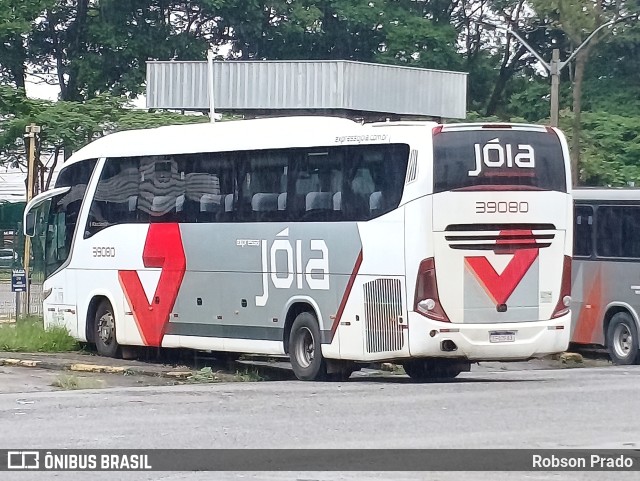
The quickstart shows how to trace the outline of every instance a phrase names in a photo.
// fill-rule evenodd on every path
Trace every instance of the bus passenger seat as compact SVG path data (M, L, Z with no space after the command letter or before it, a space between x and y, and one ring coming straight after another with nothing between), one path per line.
M154 196L152 200L151 210L153 214L164 214L176 211L175 210L176 203L176 199L174 196L166 195L164 196Z
M210 213L219 211L223 203L223 198L226 196L214 194L203 194L200 199L200 212L205 212Z
M333 194L330 192L309 192L306 196L306 211L317 210L333 210Z
M183 194L180 195L176 197L176 202L175 207L176 205L175 211L177 212L181 212L183 211L185 199L185 195Z
M279 194L273 193L257 193L253 195L251 203L253 212L263 212L274 211L278 210L278 200Z
M137 209L137 205L138 197L137 195L133 195L128 197L128 208L129 212L135 212Z
M371 194L369 200L369 207L372 215L380 213L383 207L383 197L382 192L376 191Z
M340 211L341 209L341 202L342 194L339 190L339 192L336 192L333 196L333 210L336 211Z
M229 213L234 211L234 194L227 194L225 197L224 204L225 208L225 212Z
M285 192L278 195L278 200L277 202L279 211L283 211L286 210L287 197L287 193Z

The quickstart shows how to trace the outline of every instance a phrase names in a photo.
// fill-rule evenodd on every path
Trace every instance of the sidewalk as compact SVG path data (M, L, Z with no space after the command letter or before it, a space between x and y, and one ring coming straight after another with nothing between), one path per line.
M191 368L184 366L175 366L130 360L107 358L87 353L70 352L66 353L24 353L0 352L0 365L38 368L43 369L83 372L106 373L180 378L189 376L193 372Z

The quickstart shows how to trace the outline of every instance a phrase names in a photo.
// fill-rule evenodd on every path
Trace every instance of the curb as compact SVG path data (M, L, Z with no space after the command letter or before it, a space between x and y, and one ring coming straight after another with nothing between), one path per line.
M0 365L14 366L25 367L40 367L41 361L29 360L16 359L8 358L0 358Z
M166 377L170 378L183 377L187 377L192 374L192 371L176 371L176 369L164 371L156 371L143 369L131 366L114 366L72 362L73 361L53 362L38 360L7 358L0 358L0 366L5 366L37 368L52 370L81 372L92 373L104 373L128 375L138 375L154 377Z

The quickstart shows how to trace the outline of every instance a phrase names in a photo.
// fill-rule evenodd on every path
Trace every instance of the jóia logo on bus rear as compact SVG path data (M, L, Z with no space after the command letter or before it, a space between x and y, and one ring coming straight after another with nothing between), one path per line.
M498 137L491 140L484 145L478 143L474 144L475 154L475 170L467 172L469 176L479 176L482 171L483 165L490 168L499 168L504 167L511 168L515 167L522 168L535 168L535 155L533 147L527 144L519 144L516 146L509 144L501 145Z

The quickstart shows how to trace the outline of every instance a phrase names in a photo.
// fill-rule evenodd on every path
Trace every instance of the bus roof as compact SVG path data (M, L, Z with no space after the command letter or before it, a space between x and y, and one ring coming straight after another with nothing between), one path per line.
M581 188L574 188L572 192L574 200L591 201L627 201L640 200L640 188L593 188L583 187Z
M301 116L297 117L284 117L164 126L155 128L130 130L112 133L96 140L75 152L65 163L65 165L79 161L107 157L119 157L178 154L183 153L247 150L255 149L317 145L338 145L343 142L351 143L349 136L361 134L366 126L351 120L336 117ZM378 135L377 141L389 140Z
M425 121L394 121L362 124L345 118L321 116L290 116L258 119L176 125L122 131L109 134L94 141L75 152L62 167L79 161L109 157L127 157L184 154L202 152L216 152L293 147L323 146L365 143L391 143L390 133L382 133L378 127L402 127L410 129L434 128L438 123ZM545 130L544 126L521 124L463 123L459 124L441 124L444 131L486 129Z

